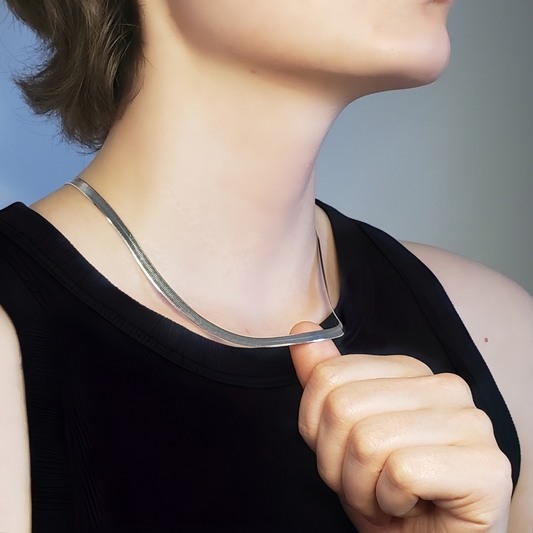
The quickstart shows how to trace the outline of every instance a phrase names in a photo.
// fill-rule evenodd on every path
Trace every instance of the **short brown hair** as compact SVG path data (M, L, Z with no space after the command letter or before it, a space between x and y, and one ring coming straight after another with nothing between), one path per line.
M15 81L21 90L26 101L37 114L59 118L62 132L66 139L92 150L100 148L113 124L122 114L126 105L132 99L135 84L143 59L141 42L140 13L136 0L5 0L8 6L14 14L34 31L43 43L44 60L33 73L17 77Z

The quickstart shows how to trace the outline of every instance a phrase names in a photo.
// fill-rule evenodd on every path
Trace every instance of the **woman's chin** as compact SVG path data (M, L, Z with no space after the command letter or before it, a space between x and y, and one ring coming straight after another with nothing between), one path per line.
M434 41L414 47L404 53L389 54L382 69L375 77L375 90L370 92L380 92L384 91L418 87L430 84L439 78L448 64L450 55L450 44L447 34L438 42Z
M426 53L414 58L409 70L407 71L408 75L412 80L413 86L420 86L432 83L438 79L446 68L448 64L450 56L450 45L449 40L447 37L446 40L438 45L428 49Z

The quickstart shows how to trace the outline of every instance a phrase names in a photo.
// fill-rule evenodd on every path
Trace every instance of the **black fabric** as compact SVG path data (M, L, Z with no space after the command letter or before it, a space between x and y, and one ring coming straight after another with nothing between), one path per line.
M0 211L0 303L11 317L19 337L25 381L31 464L33 533L306 532L354 532L335 495L318 477L315 457L298 434L297 419L301 390L287 348L261 349L233 348L205 339L135 302L99 274L51 224L20 202ZM517 434L507 408L485 364L439 282L425 266L393 238L367 224L349 219L317 200L330 219L336 243L341 277L341 298L336 310L347 331L337 344L342 353L406 354L424 361L435 372L459 373L470 385L477 406L487 412L493 422L498 443L512 462L515 484L521 463Z

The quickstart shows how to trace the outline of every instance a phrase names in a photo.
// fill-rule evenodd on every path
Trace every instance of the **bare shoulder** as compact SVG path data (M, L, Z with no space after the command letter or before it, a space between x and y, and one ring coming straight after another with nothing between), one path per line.
M29 533L31 529L31 507L28 436L24 384L18 339L14 326L4 310L0 306L0 407L0 475L0 531L9 531L25 533Z
M533 369L533 297L516 283L496 271L456 254L436 247L410 242L401 243L421 260L438 278L470 333L474 341L489 365L496 365L503 360L505 368L508 372L513 372L513 379L517 377L514 373L517 369L509 369L510 358L516 358L516 363L520 362L522 370L527 367ZM508 348L521 351L514 355L508 353Z
M518 431L522 454L522 465L519 483L513 499L509 533L531 531L533 527L533 448L533 425L531 414L533 401L533 298L520 286L498 272L451 252L431 246L408 242L401 243L421 260L439 279L487 364L508 406Z

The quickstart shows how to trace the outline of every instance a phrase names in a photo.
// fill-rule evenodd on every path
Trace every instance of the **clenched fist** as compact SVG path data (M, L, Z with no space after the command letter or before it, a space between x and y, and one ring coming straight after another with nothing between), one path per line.
M490 420L485 413L475 407L468 385L458 376L451 374L433 374L427 366L414 358L401 355L379 356L354 354L341 357L332 340L290 347L292 357L300 382L304 388L299 417L300 432L307 443L316 453L319 473L323 479L339 496L346 512L361 533L387 532L420 533L502 533L506 531L512 487L510 463L497 446ZM319 329L315 323L303 322L294 327L292 334Z

